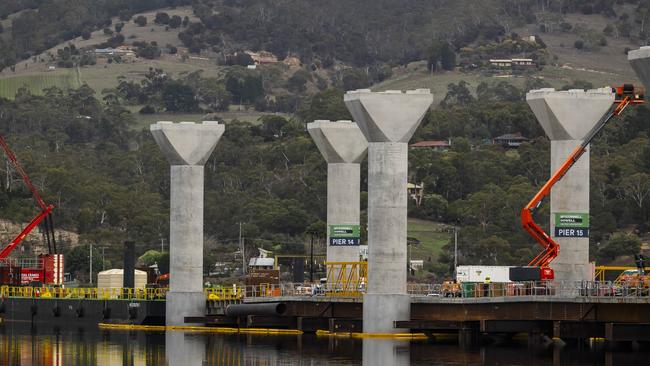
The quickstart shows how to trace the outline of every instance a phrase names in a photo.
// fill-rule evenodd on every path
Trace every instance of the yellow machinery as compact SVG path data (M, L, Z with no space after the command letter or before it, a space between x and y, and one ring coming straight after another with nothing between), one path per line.
M365 292L367 281L367 262L363 261L361 262L325 262L327 269L327 287L325 291L325 296L342 297L360 297Z
M625 274L626 271L637 271L637 267L625 266L595 266L595 280L597 281L604 282L606 277L605 278L606 272L612 271L619 272L614 282L617 283L621 282L622 278ZM645 271L650 274L650 267L645 267Z

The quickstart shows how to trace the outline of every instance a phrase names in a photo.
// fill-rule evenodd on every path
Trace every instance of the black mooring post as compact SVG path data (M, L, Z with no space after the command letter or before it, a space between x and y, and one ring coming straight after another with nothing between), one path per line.
M123 284L123 288L135 288L135 243L132 241L124 241L124 257Z

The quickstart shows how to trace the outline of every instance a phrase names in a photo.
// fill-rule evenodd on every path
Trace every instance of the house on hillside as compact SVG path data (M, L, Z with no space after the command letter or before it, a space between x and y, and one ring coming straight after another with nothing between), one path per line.
M411 183L407 183L407 193L411 199L413 199L417 206L419 207L422 201L424 192L423 185L424 187L424 183L416 184Z
M447 140L430 140L420 141L409 145L410 148L426 148L441 152L448 151L451 146L451 139Z
M252 52L254 51L245 51L246 55L247 54L251 57L255 64L273 64L278 62L277 58L273 53L266 51Z
M512 134L506 134L496 137L492 140L493 145L500 145L506 148L517 148L523 143L531 140L525 137L520 133L514 133Z
M287 56L283 61L284 64L290 67L299 67L301 66L301 62L299 58L294 56Z
M489 59L490 66L497 68L515 68L519 69L524 68L534 68L538 66L533 59L527 58L514 58L512 59Z

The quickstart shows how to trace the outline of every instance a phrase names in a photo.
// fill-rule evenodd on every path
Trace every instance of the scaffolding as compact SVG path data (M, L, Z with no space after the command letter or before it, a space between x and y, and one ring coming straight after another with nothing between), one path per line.
M325 295L333 297L361 297L366 290L367 278L367 262L363 261L361 262L325 262L327 269L327 286L325 290Z

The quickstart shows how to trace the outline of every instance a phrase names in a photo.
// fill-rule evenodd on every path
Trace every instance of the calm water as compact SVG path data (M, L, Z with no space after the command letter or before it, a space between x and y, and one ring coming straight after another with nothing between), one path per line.
M149 332L103 331L91 328L63 330L45 326L33 328L7 323L0 326L0 365L179 365L183 366L204 365L360 365L368 366L383 365L625 365L650 365L650 350L646 347L621 346L612 350L600 343L595 343L590 347L567 346L563 347L530 347L524 342L511 341L467 349L458 347L452 340L433 342L398 342L386 340L354 340L343 338L327 338L311 336L276 336L201 334L176 332Z

